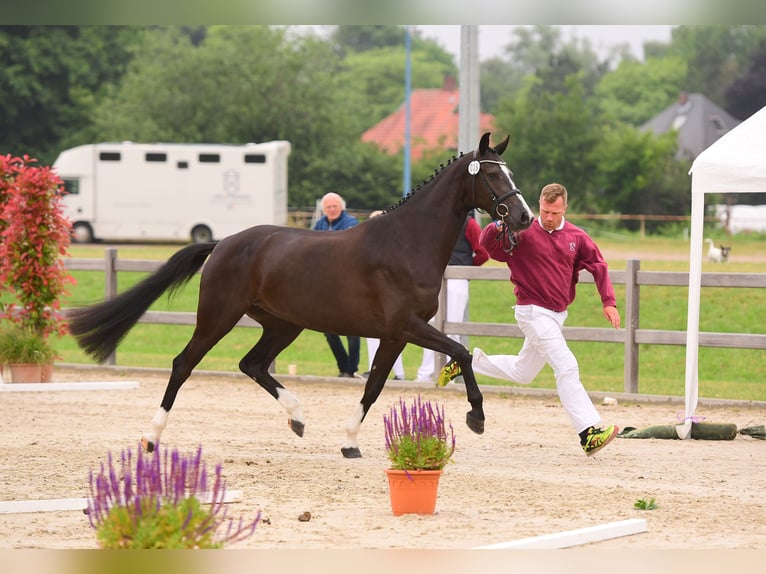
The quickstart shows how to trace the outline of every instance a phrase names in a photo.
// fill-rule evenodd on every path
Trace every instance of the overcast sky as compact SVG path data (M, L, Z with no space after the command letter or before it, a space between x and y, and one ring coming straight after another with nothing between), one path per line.
M573 34L579 38L588 37L594 49L603 55L611 46L628 43L635 57L643 59L642 43L647 40L670 42L672 25L562 25L561 27L567 40ZM479 61L503 54L503 47L511 40L511 32L514 26L502 25L480 25L478 32ZM459 64L461 25L418 25L417 29L426 37L437 39L444 48L455 55L455 61Z

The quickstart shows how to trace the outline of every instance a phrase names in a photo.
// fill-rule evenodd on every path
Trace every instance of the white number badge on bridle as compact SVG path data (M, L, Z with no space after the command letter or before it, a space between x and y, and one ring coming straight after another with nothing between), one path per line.
M478 160L474 160L469 163L468 169L468 173L473 176L474 176L479 173L480 169L480 163Z

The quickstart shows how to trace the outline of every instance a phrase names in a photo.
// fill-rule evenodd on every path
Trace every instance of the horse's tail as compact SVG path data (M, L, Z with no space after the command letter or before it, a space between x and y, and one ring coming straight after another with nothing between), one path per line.
M174 291L188 282L201 267L215 246L215 242L189 245L177 252L157 271L128 290L111 299L92 306L70 310L67 316L69 323L69 329L82 349L97 361L102 362L113 353L122 340L152 303L168 290Z

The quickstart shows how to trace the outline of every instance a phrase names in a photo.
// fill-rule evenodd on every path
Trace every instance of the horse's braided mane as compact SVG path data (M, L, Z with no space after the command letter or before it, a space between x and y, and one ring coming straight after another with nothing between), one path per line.
M399 207L403 204L424 187L431 183L441 171L448 167L454 162L463 157L463 152L460 152L460 154L449 159L446 165L442 163L439 168L435 170L433 174L426 180L417 185L417 187L411 190L407 195L403 197L396 203L383 210L384 214L392 211Z

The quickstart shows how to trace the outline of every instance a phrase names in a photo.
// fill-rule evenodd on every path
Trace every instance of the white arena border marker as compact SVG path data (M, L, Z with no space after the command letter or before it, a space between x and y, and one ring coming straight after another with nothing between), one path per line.
M616 538L641 533L647 531L647 519L629 519L626 520L568 531L484 546L477 549L558 549Z
M18 392L61 391L80 391L103 390L128 390L138 388L138 382L132 381L119 381L115 382L70 382L28 383L10 383L0 384L0 392Z
M86 498L65 498L61 499L46 499L23 501L8 501L0 502L0 514L8 514L42 512L67 511L73 510L83 511L87 508L88 503ZM224 503L238 502L242 497L242 491L238 490L226 491L223 500ZM211 493L201 495L201 499L203 503L209 503L211 500Z

